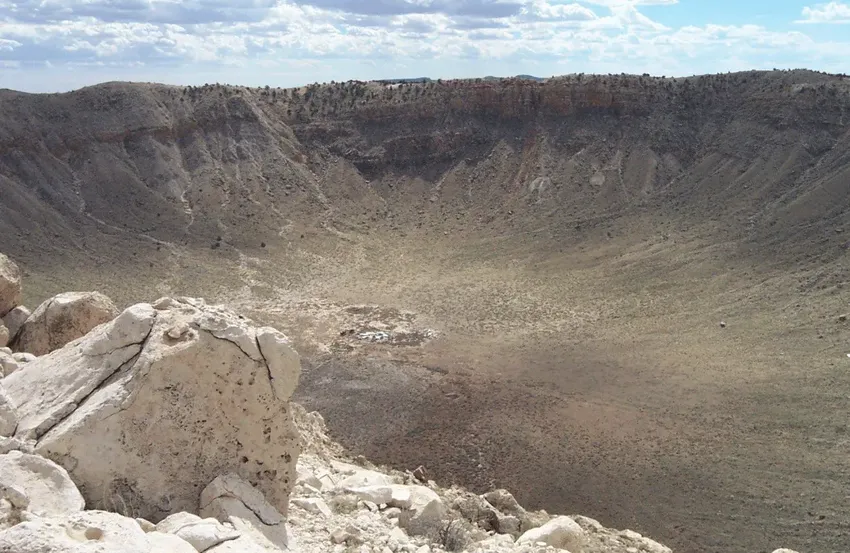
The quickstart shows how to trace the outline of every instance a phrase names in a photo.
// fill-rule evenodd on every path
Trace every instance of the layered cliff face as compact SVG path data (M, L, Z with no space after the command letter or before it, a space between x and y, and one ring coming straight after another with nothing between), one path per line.
M165 295L201 295L232 304L288 332L303 355L305 369L297 399L324 413L337 440L375 461L412 469L423 463L441 483L461 482L483 492L492 485L515 489L521 502L555 512L584 512L611 526L635 528L683 551L770 551L782 543L806 551L844 550L841 477L844 423L823 413L840 413L850 381L846 365L845 289L850 281L850 83L846 78L801 71L718 75L676 80L634 76L569 76L544 81L453 81L388 86L371 83L341 83L290 90L110 83L56 96L0 91L0 249L18 260L28 279L23 298L31 306L64 289L103 289L120 304ZM812 475L823 484L812 494Z
M538 227L544 214L549 227L610 215L663 198L655 207L666 215L672 206L696 216L720 216L768 239L792 225L798 230L832 223L844 216L847 139L848 83L839 78L805 72L732 74L673 80L630 76L572 76L544 81L455 81L394 86L348 83L294 90L254 89L220 86L184 89L154 85L108 84L58 96L2 92L2 246L16 255L22 243L17 234L25 229L65 243L83 226L117 227L117 232L143 233L159 240L205 243L225 232L237 237L275 238L281 219L311 222L328 217L342 223L359 223L413 210L448 216L464 229L500 208L512 212L511 225ZM432 218L425 227L440 231L443 220Z

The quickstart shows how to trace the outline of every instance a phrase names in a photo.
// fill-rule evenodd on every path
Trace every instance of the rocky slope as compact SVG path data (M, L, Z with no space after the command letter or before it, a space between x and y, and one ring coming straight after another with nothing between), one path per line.
M301 233L293 227L322 222L365 231L371 227L461 232L476 229L486 232L545 226L557 234L647 205L664 217L692 216L691 224L720 218L732 235L743 233L771 253L801 243L790 235L826 233L846 221L847 120L850 103L850 83L839 77L802 72L756 72L671 79L630 76L575 76L538 81L460 81L388 86L355 82L288 90L209 85L203 88L111 83L66 94L36 95L0 92L0 156L0 247L19 259L72 246L87 251L106 251L120 237L145 245L173 242L207 246L224 237L224 243L253 248ZM834 257L842 250L834 246L824 253Z

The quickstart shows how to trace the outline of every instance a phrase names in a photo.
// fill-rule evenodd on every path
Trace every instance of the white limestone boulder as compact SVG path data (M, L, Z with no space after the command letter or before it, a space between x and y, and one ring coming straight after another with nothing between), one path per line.
M200 553L226 541L237 539L241 534L235 529L226 527L214 518L201 518L188 512L174 513L156 525L156 531L162 533L173 534L191 545Z
M18 421L18 414L17 409L12 399L0 381L0 437L8 437L13 435L17 427Z
M15 338L26 321L31 315L31 311L24 306L18 306L15 307L4 316L2 318L2 324L7 327L9 334L9 344Z
M70 415L93 394L99 385L122 368L128 362L140 354L142 346L152 329L157 313L150 305L139 304L128 309L108 325L95 330L81 342L56 351L49 355L34 359L25 365L27 370L20 370L4 379L3 384L18 406L21 419L16 434L21 437L38 439Z
M36 360L2 381L18 408L19 422L16 436L37 439L36 452L65 465L90 507L128 513L156 522L177 511L198 511L200 491L217 476L233 472L260 489L272 505L285 515L299 451L299 437L292 424L288 400L296 385L300 369L299 360L282 335L272 328L258 328L229 310L204 304L202 300L165 298L156 302L158 309L146 303L130 307L109 323L99 326L83 338Z
M135 521L114 513L99 511L82 511L60 517L38 518L23 522L0 532L0 552L19 553L154 553L151 543Z
M17 451L13 451L0 456L0 485L12 485L21 490L28 499L27 511L37 516L44 517L60 516L81 511L85 506L84 499L65 469L53 462L37 455L27 454Z
M571 518L567 516L560 516L551 520L542 526L530 530L522 534L516 541L517 545L526 544L534 544L541 542L556 548L568 550L572 553L582 553L586 542L585 531Z
M22 290L21 281L21 272L18 266L6 256L0 252L0 317L2 317L15 307L19 305L21 301Z
M8 328L0 321L0 347L6 347L10 340L10 332Z
M423 486L408 486L410 494L410 503L409 507L404 508L399 518L399 525L407 530L410 535L434 536L440 529L447 510L442 500L433 490Z
M118 310L109 298L98 292L66 292L53 297L42 303L28 318L21 328L12 345L14 350L41 356L51 352L83 336L98 325L110 321L118 315Z
M221 476L212 481L201 493L200 504L200 515L206 517L211 517L223 522L228 521L231 517L235 517L249 524L265 536L268 541L280 548L286 548L288 544L288 535L286 527L286 519L275 507L268 503L261 492L234 473L230 473Z

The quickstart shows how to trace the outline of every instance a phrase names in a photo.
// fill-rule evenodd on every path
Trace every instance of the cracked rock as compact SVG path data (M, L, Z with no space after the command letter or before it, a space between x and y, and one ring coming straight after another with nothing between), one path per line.
M4 379L3 384L19 409L19 421L16 436L24 438L40 438L58 423L67 417L96 390L99 385L141 352L141 344L150 331L154 320L154 312L150 307L141 304L130 308L109 324L99 328L90 334L77 346L70 346L29 362L24 370L20 370Z
M212 481L202 492L200 503L201 507L200 514L206 517L211 517L223 522L228 521L231 517L235 517L249 524L262 534L270 542L283 549L287 547L288 539L284 516L273 506L266 501L261 492L235 474L231 473L219 477Z
M109 298L98 292L66 292L53 297L42 303L29 317L21 328L12 345L13 350L30 353L39 356L49 353L83 336L98 325L108 322L118 315L118 310Z
M36 452L55 460L68 469L90 507L127 513L156 522L173 513L183 511L198 512L200 491L221 474L233 473L259 489L276 509L285 516L299 452L299 437L292 424L288 400L278 391L295 388L300 367L294 352L283 362L276 357L268 361L245 352L243 344L257 344L257 329L248 321L225 309L195 301L171 299L157 310L148 304L133 305L109 323L97 327L85 337L35 361L2 381L18 408L20 421L15 436L37 438ZM177 341L167 337L167 331L185 324L197 330ZM228 329L225 339L204 328ZM186 459L192 459L192 470L186 470Z

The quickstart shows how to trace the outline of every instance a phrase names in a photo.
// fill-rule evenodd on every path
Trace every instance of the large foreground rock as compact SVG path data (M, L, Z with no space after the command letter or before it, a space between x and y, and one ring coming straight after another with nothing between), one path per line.
M0 253L0 317L4 316L21 302L22 289L21 284L21 272L18 266L6 256Z
M111 320L118 315L118 310L109 298L99 292L66 292L53 297L42 303L24 323L12 345L14 350L41 356L62 347L72 341L83 336L95 327Z
M299 451L299 438L291 422L288 400L297 384L300 364L284 336L272 328L257 328L228 310L206 305L201 300L165 298L155 303L133 305L111 322L59 350L35 360L2 381L18 410L17 437L37 439L36 451L66 467L91 508L113 510L156 521L179 511L198 512L200 492L217 476L232 472L258 488L277 509L285 515Z

